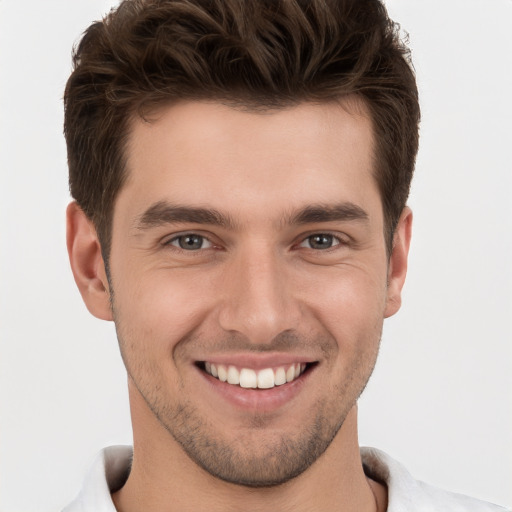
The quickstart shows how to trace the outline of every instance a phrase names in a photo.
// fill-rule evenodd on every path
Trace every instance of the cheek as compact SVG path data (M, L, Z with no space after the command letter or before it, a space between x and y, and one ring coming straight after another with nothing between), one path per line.
M321 282L317 281L314 294L312 290L304 291L304 296L309 298L309 307L316 317L338 342L339 348L363 342L367 344L373 341L378 344L382 327L386 302L386 276L384 268L381 272L370 272L360 268L345 268L327 277ZM316 301L311 301L311 297L316 297Z
M135 266L117 273L131 278L117 281L113 275L114 303L119 333L126 345L130 343L130 350L145 354L150 360L171 356L175 346L184 338L200 328L221 336L221 331L215 321L223 285L230 282L221 268L215 269L154 269L138 272ZM283 293L301 309L303 323L301 331L311 331L328 330L339 346L360 343L372 339L378 344L386 301L386 268L373 261L365 265L348 264L332 268L313 266L290 271L284 283L286 289Z
M114 304L116 316L116 322L122 330L125 340L137 344L139 351L156 352L161 356L162 352L171 353L175 344L198 326L203 320L207 312L211 300L207 292L212 286L206 284L202 276L191 274L183 275L164 270L149 272L139 277L132 271L131 278L117 284L114 281Z

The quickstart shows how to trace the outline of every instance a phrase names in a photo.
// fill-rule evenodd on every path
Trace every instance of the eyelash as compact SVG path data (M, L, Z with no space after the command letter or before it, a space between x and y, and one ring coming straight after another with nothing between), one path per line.
M332 233L326 232L316 232L309 235L302 239L302 241L297 245L300 247L304 247L305 242L306 243L315 237L328 237L332 239L333 244L329 247L322 249L310 247L305 247L316 252L326 252L330 251L335 250L341 246L346 245L348 242L339 236Z
M163 245L170 247L174 250L191 253L197 253L202 251L216 248L215 244L207 236L194 232L188 232L176 235L169 239L163 242ZM302 238L298 244L294 244L294 248L305 248L315 252L330 252L336 249L349 244L349 242L338 235L328 232L314 232ZM332 238L333 244L329 247L322 249L318 248L316 249L310 246L308 247L304 245L314 237L327 237ZM186 249L179 246L179 240L187 237L193 238L195 237L201 239L201 247L194 249ZM203 247L205 242L210 245L207 247Z
M203 235L193 232L188 232L190 233L185 233L177 235L168 240L163 243L164 246L170 246L177 250L191 253L206 249L210 249L214 247L213 243L207 236ZM179 244L180 239L187 238L187 237L192 238L200 238L203 246L205 241L210 246L205 248L202 246L197 249L190 249L188 250L178 245L174 245L173 242L177 242Z

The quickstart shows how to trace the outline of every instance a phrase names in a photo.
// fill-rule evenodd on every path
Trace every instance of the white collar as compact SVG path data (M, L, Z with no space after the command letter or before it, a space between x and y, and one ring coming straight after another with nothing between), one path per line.
M372 448L361 447L361 455L364 469L367 476L386 485L388 489L388 512L438 512L442 511L459 512L508 512L504 508L471 498L463 495L451 493L415 480L401 464L382 451ZM131 465L133 452L131 446L113 446L100 451L87 476L82 489L77 497L63 512L116 512L110 493L120 489L128 477Z

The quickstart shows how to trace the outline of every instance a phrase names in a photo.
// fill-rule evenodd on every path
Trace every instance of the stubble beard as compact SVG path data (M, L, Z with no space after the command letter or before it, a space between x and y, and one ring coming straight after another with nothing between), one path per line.
M268 419L263 415L252 414L236 439L223 434L222 425L214 424L202 414L198 407L185 397L186 393L180 389L175 392L184 399L177 403L160 391L165 388L161 381L155 385L154 376L159 373L158 368L152 366L143 355L135 358L128 357L128 350L113 308L117 334L122 356L130 379L150 410L161 425L181 447L191 460L212 476L226 482L242 486L257 488L278 486L285 483L301 474L319 459L333 441L366 385L373 371L380 343L380 332L377 343L368 343L370 349L358 353L343 381L324 393L323 401L315 401L315 410L311 412L313 417L294 436L268 428ZM329 350L325 340L306 340L303 344L318 343L325 355ZM136 348L132 339L131 348ZM363 345L370 340L363 340Z
M191 460L211 475L223 481L242 486L257 488L281 485L301 474L319 458L329 446L341 427L351 407L340 416L336 422L329 421L329 416L324 409L318 412L313 420L294 437L277 432L270 433L266 430L266 419L254 415L251 419L252 427L244 428L239 438L227 438L219 431L223 426L214 427L203 418L193 404L185 403L172 411L150 397L146 398L143 393L144 399L160 423L178 443Z
M364 389L373 369L376 358L372 358L372 364L368 367L368 360L364 361L366 367L364 374L352 375L349 381L339 386L321 403L315 402L314 416L293 436L268 428L267 419L263 416L252 415L248 423L240 432L240 436L235 438L225 435L221 424L216 425L202 415L197 406L186 400L176 404L165 399L147 379L136 378L127 366L129 376L148 407L164 429L170 434L192 461L215 478L237 485L255 488L279 486L296 477L308 469L324 453L338 433L351 409Z

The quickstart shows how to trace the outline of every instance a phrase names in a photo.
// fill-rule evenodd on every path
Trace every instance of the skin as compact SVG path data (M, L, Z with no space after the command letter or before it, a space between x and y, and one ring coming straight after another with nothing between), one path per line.
M378 352L383 320L397 312L406 272L412 215L406 207L398 224L391 254L386 253L381 199L372 173L373 139L371 124L363 106L354 101L343 104L304 104L288 109L263 113L244 112L215 103L197 102L168 106L150 123L134 119L127 152L129 178L115 201L109 280L94 228L75 202L68 207L68 247L74 275L90 313L105 320L115 320L122 355L127 368L134 436L134 462L126 485L112 497L119 511L219 510L370 511L386 509L386 489L364 477L357 442L357 400L372 372ZM308 363L308 371L294 382L268 390L248 390L222 383L200 369L204 360L259 369L295 361ZM187 236L196 235L194 251L181 248ZM332 214L311 215L312 209Z

